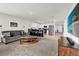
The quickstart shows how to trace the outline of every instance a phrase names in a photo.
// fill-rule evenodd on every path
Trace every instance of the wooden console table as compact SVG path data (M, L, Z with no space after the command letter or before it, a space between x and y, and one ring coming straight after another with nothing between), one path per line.
M59 46L58 51L58 55L61 56L79 56L79 49L72 48L63 46Z

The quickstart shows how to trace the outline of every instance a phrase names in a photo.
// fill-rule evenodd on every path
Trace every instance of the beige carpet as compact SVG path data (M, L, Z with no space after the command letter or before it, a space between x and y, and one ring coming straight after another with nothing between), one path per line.
M50 38L50 35L48 39L46 35L44 38L40 38L42 39L38 42L34 44L26 44L20 45L18 41L18 43L16 42L11 43L7 45L3 44L0 44L0 56L57 56L58 54L58 39L54 39L52 38L54 37Z

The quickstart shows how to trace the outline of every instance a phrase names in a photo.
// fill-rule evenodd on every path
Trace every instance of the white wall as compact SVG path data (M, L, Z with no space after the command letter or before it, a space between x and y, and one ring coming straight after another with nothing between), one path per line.
M42 24L34 23L32 23L31 26L31 28L36 28L34 29L42 28Z
M31 21L28 21L28 19L24 19L16 17L3 14L0 14L0 25L2 25L2 31L11 30L25 30L27 33L28 28L32 27L31 26ZM10 27L10 22L17 22L18 23L18 27Z

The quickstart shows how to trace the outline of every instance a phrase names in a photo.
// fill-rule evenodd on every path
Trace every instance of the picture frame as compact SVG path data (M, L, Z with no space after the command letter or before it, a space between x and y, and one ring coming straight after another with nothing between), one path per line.
M10 22L10 27L18 27L18 23L16 22Z

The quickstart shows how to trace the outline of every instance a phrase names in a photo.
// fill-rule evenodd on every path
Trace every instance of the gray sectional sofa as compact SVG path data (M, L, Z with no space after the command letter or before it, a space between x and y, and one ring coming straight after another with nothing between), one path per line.
M4 40L3 43L7 44L15 41L20 40L21 35L22 36L25 36L27 34L23 31L25 30L14 30L12 31L2 31L2 35L4 36Z

